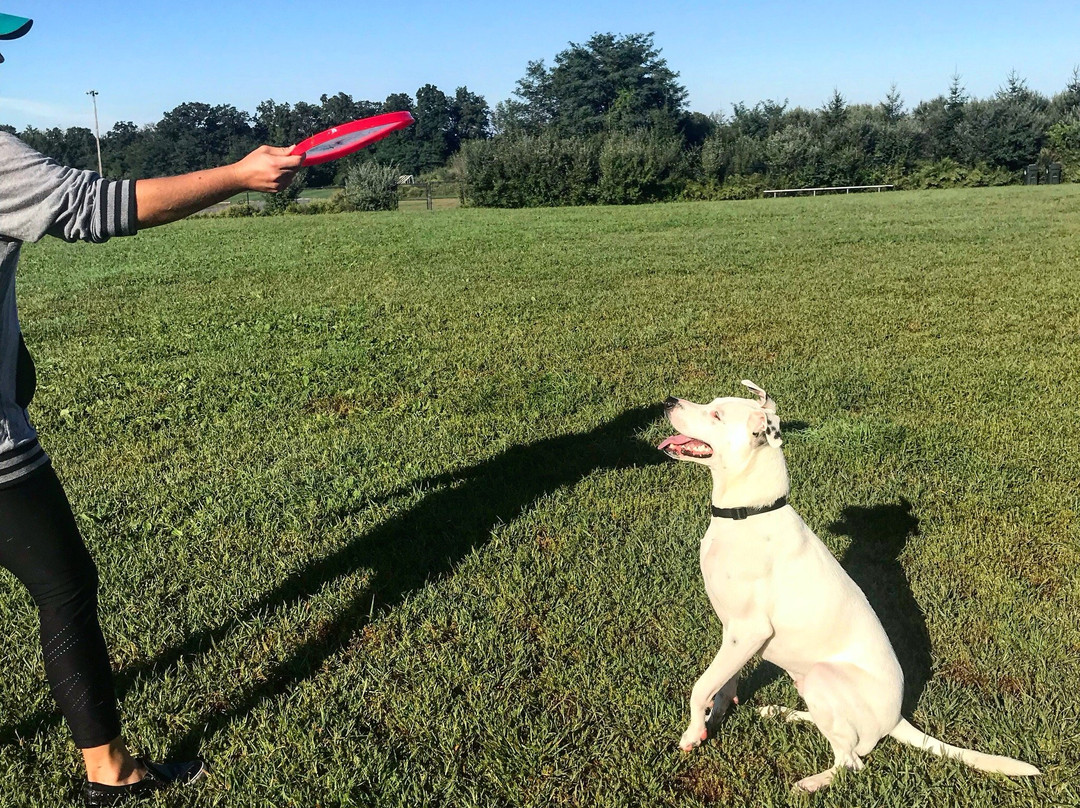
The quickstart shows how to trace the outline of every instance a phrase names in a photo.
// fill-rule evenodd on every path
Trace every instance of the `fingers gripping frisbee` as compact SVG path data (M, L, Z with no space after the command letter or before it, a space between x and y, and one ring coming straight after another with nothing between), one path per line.
M405 128L414 122L413 116L406 111L388 113L357 120L327 129L293 146L290 155L303 155L302 166L314 165L338 159L353 153L385 137L395 131Z

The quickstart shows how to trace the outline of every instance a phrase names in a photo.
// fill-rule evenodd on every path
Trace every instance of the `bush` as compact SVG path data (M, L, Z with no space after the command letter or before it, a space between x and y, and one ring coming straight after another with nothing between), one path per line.
M1048 147L1044 149L1045 155L1040 155L1040 163L1059 162L1063 164L1063 181L1072 182L1080 181L1080 111L1075 111L1069 116L1051 126L1048 132Z
M719 184L713 181L706 181L692 180L687 182L680 194L680 199L686 201L703 201L716 200L718 191Z
M414 184L412 185L403 185L398 187L399 199L425 199L427 194L427 187L423 184Z
M520 207L582 205L597 203L626 204L668 200L677 196L686 180L688 164L678 139L640 130L637 134L615 133L605 136L563 138L553 135L503 137L490 140L465 142L458 165L464 179L464 200L467 204L491 207Z
M339 193L328 199L315 199L303 204L295 203L289 206L288 212L303 215L313 215L329 213L338 213L342 211L339 202L341 194Z
M670 200L677 196L686 181L686 161L682 152L682 145L676 138L662 138L647 131L633 134L613 134L606 137L600 152L600 170L599 201L608 204L632 204Z
M934 162L922 165L911 174L903 178L897 183L897 187L903 189L934 189L938 188L999 186L1011 184L1017 180L1015 174L1004 167L990 166L985 163L979 163L971 167L965 166L950 158L945 158Z
M535 207L591 204L597 201L597 188L600 177L600 141L595 138L562 138L549 134L537 136L503 137L488 140L467 141L462 151L461 167L465 181L463 195L466 204L488 207Z
M301 170L288 187L278 193L266 194L263 215L276 215L289 212L290 207L295 206L296 202L306 185L306 170Z
M748 199L760 198L767 186L764 176L758 173L747 175L738 175L728 178L719 189L717 199L725 200Z
M262 211L254 205L244 202L240 203L230 204L217 213L208 215L215 216L226 218L253 217L262 215Z
M337 207L343 211L384 211L397 210L399 201L398 180L400 175L397 167L390 165L382 165L369 160L351 167L346 174L344 188L334 199Z
M738 175L731 175L722 184L712 180L705 182L688 182L680 195L680 199L687 200L735 200L759 198L766 187L765 177L756 173L748 176Z

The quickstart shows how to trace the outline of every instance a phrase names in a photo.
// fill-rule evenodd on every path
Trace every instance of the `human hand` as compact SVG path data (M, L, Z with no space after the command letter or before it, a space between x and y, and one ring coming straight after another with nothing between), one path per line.
M303 159L303 155L291 155L289 147L274 147L263 144L234 165L239 183L244 189L272 193L280 192L288 186L299 169Z

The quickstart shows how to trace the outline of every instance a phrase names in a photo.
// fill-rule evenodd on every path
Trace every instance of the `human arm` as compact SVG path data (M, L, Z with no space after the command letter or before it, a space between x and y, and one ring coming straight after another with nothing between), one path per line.
M47 234L69 241L103 242L114 236L134 235L140 226L151 226L174 221L243 190L275 191L287 186L298 168L302 158L288 156L286 149L263 146L230 166L174 177L146 180L106 180L94 172L62 166L6 132L0 131L0 238L33 243Z
M300 166L303 156L290 156L288 148L262 146L231 165L170 177L140 180L135 183L137 222L139 227L151 227L175 221L226 199L242 191L278 192L288 186Z

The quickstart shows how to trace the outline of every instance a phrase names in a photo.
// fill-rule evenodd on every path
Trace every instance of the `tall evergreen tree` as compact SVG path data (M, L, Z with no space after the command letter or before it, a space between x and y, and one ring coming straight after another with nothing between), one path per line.
M485 99L481 96L470 92L465 86L457 88L450 104L450 137L452 150L456 151L465 140L484 139L490 135L491 119L491 111Z
M610 129L626 131L667 123L674 131L684 107L687 90L677 82L678 74L671 70L654 45L652 33L617 36L609 33L595 35L585 44L570 43L570 47L556 55L554 67L547 69L542 60L529 62L525 77L519 80L515 94L524 101L523 129L534 131L551 124L561 136L587 135Z
M896 123L904 115L903 102L896 84L894 82L890 87L885 99L880 105L881 111L887 123Z

